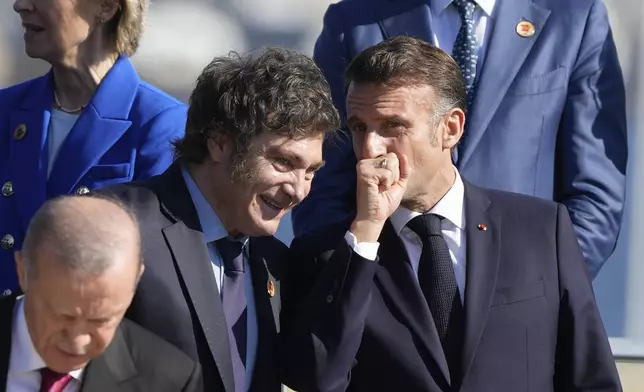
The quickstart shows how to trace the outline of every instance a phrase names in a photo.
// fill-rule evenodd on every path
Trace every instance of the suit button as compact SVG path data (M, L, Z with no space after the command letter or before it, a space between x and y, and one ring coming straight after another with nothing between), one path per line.
M12 294L12 290L8 289L7 289L2 292L2 296L1 294L0 297L6 297L11 295Z
M328 295L326 298L326 302L329 304L333 302L334 298L333 295Z
M3 196L7 197L12 196L14 192L13 189L12 181L8 181L4 183L2 187L2 192Z
M9 234L5 234L0 241L0 247L5 250L10 250L14 247L15 243L14 237L13 236Z
M22 140L25 136L27 132L27 128L25 124L20 124L19 126L15 128L13 136L14 140L18 141Z
M86 194L90 192L89 188L85 186L81 186L76 189L75 194L79 196Z

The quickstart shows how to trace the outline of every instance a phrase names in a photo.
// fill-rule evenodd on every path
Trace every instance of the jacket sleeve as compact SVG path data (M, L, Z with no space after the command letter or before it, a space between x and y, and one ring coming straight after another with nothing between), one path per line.
M560 303L554 382L554 391L561 392L585 391L606 392L623 391L607 336L597 307L591 283L585 267L585 263L579 248L568 212L564 206L558 208L557 237L557 252L559 273Z
M582 251L587 263L591 278L595 278L615 248L622 221L625 195L625 180L628 151L626 125L625 92L622 74L605 7L601 1L597 0L591 8L575 68L572 72L568 88L568 93L559 132L558 173L558 188L554 198L568 208Z

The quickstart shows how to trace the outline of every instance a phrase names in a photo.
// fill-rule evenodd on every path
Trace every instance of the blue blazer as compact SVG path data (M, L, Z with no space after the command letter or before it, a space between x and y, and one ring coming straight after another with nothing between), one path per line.
M0 187L4 188L0 196L0 297L18 289L13 252L20 249L29 221L41 205L49 198L146 178L162 173L173 161L170 141L184 134L186 115L185 105L154 87L140 80L128 57L120 57L99 86L91 101L84 110L61 147L48 179L48 129L53 98L53 80L52 73L0 91Z
M614 249L621 225L625 194L627 143L624 83L606 11L601 0L497 0L493 17L493 27L478 85L477 95L469 114L466 142L456 164L464 178L477 185L546 198L566 204L591 274L594 278ZM349 61L362 50L392 36L409 35L432 41L431 14L427 0L344 0L329 7L324 19L324 27L315 47L314 58L329 80L337 107L344 114L343 72ZM296 236L335 221L349 220L354 213L355 161L349 136L344 135L340 140L325 147L326 166L316 175L310 196L293 212L293 223ZM535 35L524 39L516 33L516 26L523 19L535 25Z

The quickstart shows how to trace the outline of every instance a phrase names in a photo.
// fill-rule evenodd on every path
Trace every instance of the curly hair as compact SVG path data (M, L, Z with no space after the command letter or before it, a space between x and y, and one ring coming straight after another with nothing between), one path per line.
M309 57L291 50L280 48L268 48L258 55L242 55L232 52L227 56L214 58L203 70L190 97L185 137L173 142L176 157L191 163L202 163L208 156L207 139L212 138L233 142L237 157L243 157L249 150L255 137L265 132L296 138L303 138L335 132L339 125L339 115L333 104L329 85L320 70Z

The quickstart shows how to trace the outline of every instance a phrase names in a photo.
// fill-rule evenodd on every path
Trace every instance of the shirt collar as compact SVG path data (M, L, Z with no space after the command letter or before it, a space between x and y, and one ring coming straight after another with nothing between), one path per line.
M463 210L464 198L464 186L458 170L454 168L456 175L454 184L437 204L428 211L428 213L433 213L441 216L450 222L459 229L463 229L465 225L464 208ZM402 230L412 218L423 214L419 212L415 212L401 206L394 213L390 218L390 220L397 234L400 235Z
M453 0L429 0L429 4L432 10L436 13L434 14L439 15L447 9L447 7L453 3ZM496 0L475 0L475 2L480 9L489 17L491 16L493 11Z
M194 205L198 216L204 237L206 243L210 243L229 236L229 234L213 209L197 186L193 179L185 167L182 166L182 174ZM244 244L246 244L248 237L247 237L234 238Z
M36 351L29 333L27 327L24 310L24 296L20 296L16 301L13 318L12 333L12 341L9 372L24 373L39 370L46 367L45 363ZM84 369L83 368L68 372L74 379L80 381Z

